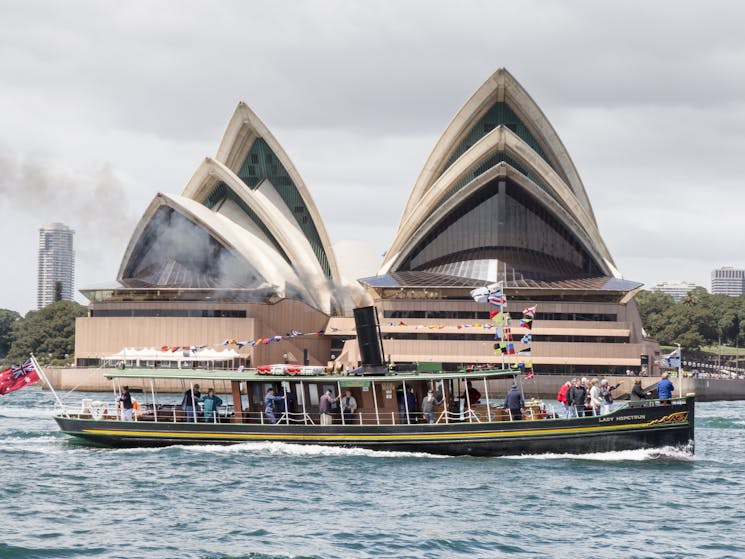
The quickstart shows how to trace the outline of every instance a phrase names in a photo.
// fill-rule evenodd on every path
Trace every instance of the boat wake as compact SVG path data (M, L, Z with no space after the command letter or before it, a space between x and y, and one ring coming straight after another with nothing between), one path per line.
M293 444L277 442L248 442L228 445L172 445L167 447L114 449L113 452L133 452L137 453L160 452L177 449L182 452L201 454L251 454L255 456L275 456L332 457L347 456L351 457L392 458L408 458L447 459L453 457L436 455L425 453L386 451L378 451L356 448L346 448L334 446Z
M667 460L690 461L694 459L694 455L691 448L667 447L660 448L629 450L582 454L552 453L503 457L506 459L535 459L544 460L565 459L608 462L633 461L641 462L652 460Z

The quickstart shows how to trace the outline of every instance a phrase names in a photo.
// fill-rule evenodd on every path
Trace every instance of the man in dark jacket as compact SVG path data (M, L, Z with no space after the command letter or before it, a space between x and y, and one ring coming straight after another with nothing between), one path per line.
M642 378L636 378L632 389L631 396L631 400L641 400L649 398L649 392L644 390L642 387Z
M576 411L578 417L583 417L585 414L585 404L587 392L585 388L582 384L579 379L575 378L571 381L573 385L570 389L567 396L569 406L573 407Z
M131 396L129 392L128 386L122 386L120 395L117 400L121 408L121 421L130 421L134 420L134 413L133 404Z
M521 410L524 405L523 397L517 385L513 384L505 397L503 408L510 410L511 418L514 420L522 420L522 414Z
M198 410L197 403L201 397L201 394L199 390L199 384L194 384L193 391L191 387L184 392L181 407L184 411L186 416L186 421L198 421L199 415L200 415Z

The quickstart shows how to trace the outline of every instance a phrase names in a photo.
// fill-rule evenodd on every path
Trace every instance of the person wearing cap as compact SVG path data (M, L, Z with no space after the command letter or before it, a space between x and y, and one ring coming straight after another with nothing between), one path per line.
M511 418L513 420L522 420L522 408L524 405L523 397L517 385L513 383L510 389L507 393L505 397L503 408L510 410Z

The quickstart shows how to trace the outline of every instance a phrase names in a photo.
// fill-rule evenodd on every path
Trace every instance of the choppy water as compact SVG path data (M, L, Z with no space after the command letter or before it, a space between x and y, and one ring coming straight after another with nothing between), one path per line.
M53 420L50 394L33 387L0 398L0 463L3 481L0 487L0 558L250 558L254 559L351 557L402 558L458 557L745 558L745 518L745 402L698 403L696 456L674 452L625 452L577 457L563 455L482 459L440 457L254 443L225 447L210 446L115 450L91 447L59 433Z

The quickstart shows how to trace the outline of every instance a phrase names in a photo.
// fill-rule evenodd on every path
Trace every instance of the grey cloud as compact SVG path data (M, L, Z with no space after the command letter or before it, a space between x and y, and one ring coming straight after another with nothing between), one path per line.
M690 270L736 260L745 235L736 227L743 202L739 165L745 141L745 79L739 71L745 58L745 5L732 2L533 2L339 1L292 2L7 2L0 23L0 94L13 109L0 117L0 143L12 147L0 156L0 199L11 220L64 221L77 229L78 252L109 262L79 270L80 282L99 280L103 268L115 270L138 213L157 191L178 192L204 155L212 155L237 101L245 100L276 135L304 177L334 242L345 239L371 239L377 252L387 248L414 180L436 140L465 101L496 68L506 66L535 99L564 141L588 190L601 230L622 272L632 278L636 269L653 280L668 279L666 267L653 272L655 256L677 250L676 238L712 255L709 260L690 258ZM679 217L717 221L705 230L714 250L706 248L685 224L666 218L671 203ZM27 155L48 152L50 160Z

